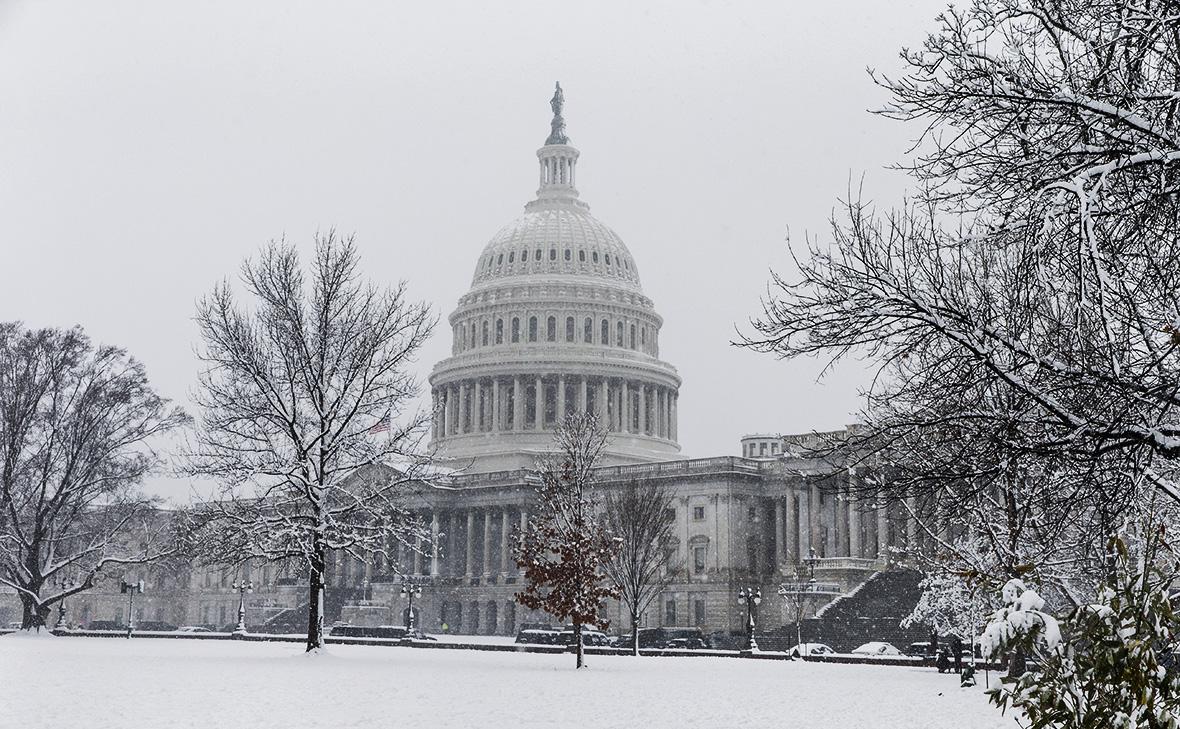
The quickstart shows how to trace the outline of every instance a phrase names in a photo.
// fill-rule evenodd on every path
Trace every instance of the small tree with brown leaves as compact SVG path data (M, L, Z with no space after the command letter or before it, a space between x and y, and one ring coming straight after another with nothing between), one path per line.
M671 494L665 486L653 481L633 481L606 495L603 512L603 523L607 530L619 540L619 549L603 567L619 590L621 600L629 612L632 627L631 650L633 655L639 655L638 633L640 616L651 602L674 579L675 571L669 567L670 545L675 522Z
M603 600L620 596L605 571L605 565L617 551L619 543L596 517L594 500L591 495L592 471L605 445L606 435L592 414L578 413L567 416L555 431L555 451L551 458L541 464L541 478L539 512L528 524L515 551L516 562L525 572L525 587L515 596L518 602L529 609L544 610L560 620L573 622L577 669L585 666L581 627L586 624L605 629L609 622L600 617Z

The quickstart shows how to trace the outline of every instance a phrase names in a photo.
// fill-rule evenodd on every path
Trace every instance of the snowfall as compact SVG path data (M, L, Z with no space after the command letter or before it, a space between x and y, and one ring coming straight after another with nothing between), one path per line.
M227 727L310 729L354 727L575 727L660 729L664 727L791 726L812 729L944 729L1014 729L1016 722L988 704L983 685L963 690L956 679L927 668L813 663L705 657L588 656L588 668L575 672L573 655L333 645L322 655L306 655L298 644L222 641L13 636L0 636L0 727L69 729Z

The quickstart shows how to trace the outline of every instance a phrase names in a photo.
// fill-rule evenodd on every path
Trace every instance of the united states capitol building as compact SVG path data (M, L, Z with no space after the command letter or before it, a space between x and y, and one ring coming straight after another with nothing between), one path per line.
M451 355L434 366L428 381L434 408L430 450L454 471L428 484L416 498L415 509L430 526L440 548L427 556L402 548L396 564L366 565L338 555L330 563L327 619L372 625L403 622L407 605L400 589L404 574L419 576L425 588L414 604L418 625L429 632L512 634L525 622L552 622L550 616L526 611L513 600L522 578L510 555L514 529L527 523L536 507L536 461L552 447L552 429L570 411L593 412L610 434L595 480L603 490L642 478L666 484L674 497L673 581L643 617L646 626L699 626L706 632L740 632L745 620L736 594L746 587L761 588L760 628L773 628L794 620L779 585L814 579L811 611L889 567L893 556L922 547L913 521L894 511L879 510L849 492L865 474L808 456L811 436L751 435L734 444L738 455L686 458L677 442L681 378L673 364L661 359L660 334L664 319L641 285L642 249L637 258L616 232L593 216L577 189L579 152L566 136L560 87L554 97L550 134L538 151L538 190L519 217L498 230L475 258L471 285L450 315ZM239 596L231 583L244 575L197 569L181 577L150 576L137 618L220 627L234 621ZM250 624L305 614L306 588L289 568L260 564L250 571L255 591L247 597ZM126 605L118 596L95 593L70 600L71 622L124 617ZM629 629L629 619L617 604L607 612L615 632Z

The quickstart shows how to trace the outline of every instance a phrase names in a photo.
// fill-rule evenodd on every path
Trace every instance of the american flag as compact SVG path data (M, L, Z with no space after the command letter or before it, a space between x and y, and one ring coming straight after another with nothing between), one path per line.
M389 431L391 423L389 410L386 414L371 427L368 432L371 434L376 434Z

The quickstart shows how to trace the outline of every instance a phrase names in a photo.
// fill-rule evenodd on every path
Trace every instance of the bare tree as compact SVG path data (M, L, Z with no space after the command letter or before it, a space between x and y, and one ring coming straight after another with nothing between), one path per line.
M106 346L94 347L81 329L27 331L18 323L0 323L0 583L15 589L23 605L22 629L44 627L52 605L93 586L106 568L150 562L172 552L170 521L156 512L152 501L138 490L139 482L161 464L149 442L186 422L185 414L151 389L143 366L121 349Z
M399 543L421 549L423 526L410 517L402 501L423 466L418 446L430 415L411 410L419 387L407 369L435 322L426 304L408 302L404 283L390 289L361 283L357 250L352 239L342 240L331 233L318 237L307 287L295 247L281 242L268 244L257 261L244 263L241 276L254 308L242 308L225 282L199 303L197 317L204 345L198 354L205 366L195 398L201 409L200 427L184 466L188 473L217 480L219 493L194 511L193 541L205 561L227 563L296 559L308 573L307 651L322 648L326 555L337 549L365 562Z
M867 412L867 435L898 464L906 495L936 498L942 488L948 508L968 493L989 517L976 519L973 529L999 529L980 537L1008 550L1000 560L1011 573L1030 557L1050 567L1062 556L1042 552L1072 529L1078 546L1103 542L1145 499L1145 485L1180 499L1174 478L1180 453L1180 195L1180 127L1174 89L1180 62L1174 3L1019 0L977 0L964 9L948 9L921 49L902 53L908 71L897 79L878 77L894 99L882 114L924 125L911 171L923 187L919 205L882 216L852 201L833 223L831 242L812 241L796 258L797 275L778 277L748 345L783 356L868 354L881 364ZM1090 558L1074 553L1065 558L1080 564ZM1070 508L1065 518L1052 512L1063 504Z
M603 523L609 533L620 541L618 550L604 565L604 569L617 588L631 619L631 648L633 656L639 654L639 619L651 603L674 579L675 571L670 565L670 546L675 522L671 494L665 485L649 480L637 481L631 480L619 489L608 492L603 503Z
M619 592L610 582L605 566L618 550L619 543L598 520L592 492L594 467L606 443L606 433L600 428L594 414L571 413L555 428L555 453L541 465L540 503L536 517L530 520L515 551L516 563L524 570L525 584L515 599L528 609L543 610L564 621L573 622L577 669L585 666L581 626L588 624L605 629L609 623L601 617L604 600L619 597Z

